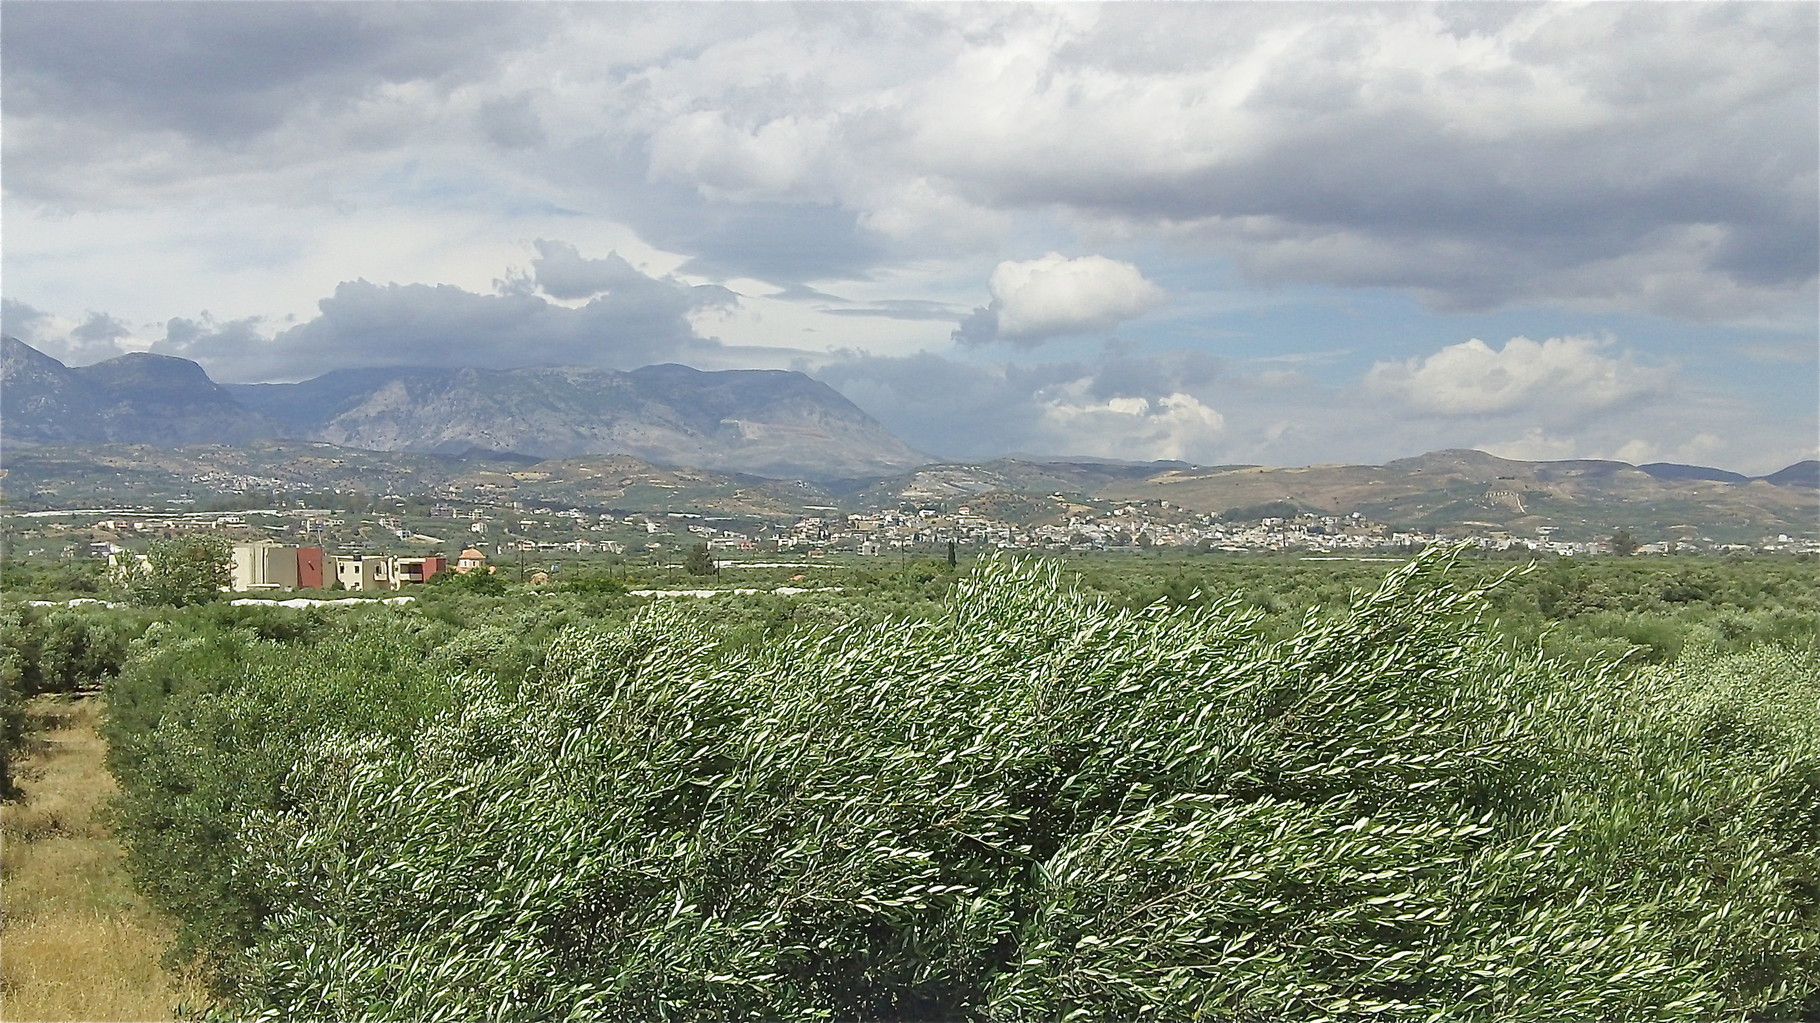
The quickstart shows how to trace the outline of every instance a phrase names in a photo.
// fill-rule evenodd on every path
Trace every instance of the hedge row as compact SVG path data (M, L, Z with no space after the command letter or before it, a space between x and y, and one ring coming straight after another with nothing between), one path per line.
M512 630L466 635L455 649L406 613L361 620L302 660L279 641L243 639L227 672L200 650L149 638L115 688L123 829L152 897L184 917L191 946L213 962L236 1015L275 1019L1207 1019L1686 1020L1803 1018L1820 1000L1820 669L1812 653L1768 647L1744 654L1688 654L1668 668L1574 665L1513 653L1480 622L1484 593L1448 584L1445 557L1426 556L1337 614L1312 614L1292 637L1272 638L1239 602L1123 610L1069 591L1053 566L985 562L931 620L841 622L730 644L701 607L651 606L624 627L578 625L559 634L532 670L503 680L486 657ZM212 680L155 697L146 688L159 674Z

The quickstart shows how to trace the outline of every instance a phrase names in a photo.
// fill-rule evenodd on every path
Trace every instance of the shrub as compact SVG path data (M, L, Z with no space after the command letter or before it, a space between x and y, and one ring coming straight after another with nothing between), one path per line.
M1311 614L1292 636L1271 640L1238 602L1122 610L1065 590L1055 568L985 561L934 620L857 621L784 632L768 643L722 645L702 609L654 604L625 628L575 627L555 641L534 684L505 689L482 672L385 684L404 649L350 647L308 671L265 660L226 692L166 710L142 752L173 764L246 749L258 764L198 768L185 811L207 821L248 920L223 968L243 1014L273 1018L704 1019L1704 1019L1794 1016L1815 992L1820 774L1814 656L1790 651L1706 656L1663 668L1576 667L1508 651L1476 622L1480 592L1446 585L1431 554L1336 614ZM134 794L135 855L157 861L158 801Z
M258 941L260 926L273 907L266 884L244 858L239 826L250 815L322 795L293 793L283 786L317 736L358 737L364 742L397 740L448 705L451 691L430 655L449 631L388 609L343 610L331 625L315 618L317 628L300 630L296 642L266 639L228 617L195 614L152 625L136 644L122 673L107 684L109 767L123 787L116 804L116 828L128 846L128 862L143 893L178 920L179 949L218 969L233 953ZM270 615L312 621L308 612L261 608L257 623L271 629Z
M148 550L144 569L134 571L127 581L128 594L135 603L150 605L184 606L217 600L231 581L232 549L225 538L207 535L192 535L169 539L154 540Z
M14 763L23 747L27 733L26 684L24 677L25 659L10 641L0 646L0 802L18 799L20 795L14 776ZM13 609L0 610L0 623L9 633L17 627L18 615Z

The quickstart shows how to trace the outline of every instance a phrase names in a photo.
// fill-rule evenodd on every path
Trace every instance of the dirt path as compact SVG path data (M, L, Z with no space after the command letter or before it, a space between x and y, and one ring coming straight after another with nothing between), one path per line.
M133 890L123 864L123 851L109 834L99 812L116 786L104 767L105 746L97 730L101 708L96 700L45 699L32 708L41 726L34 736L36 749L25 758L19 780L26 799L0 809L0 1020L169 1020L180 1004L202 1005L202 989L167 973L159 964L169 939L169 928Z

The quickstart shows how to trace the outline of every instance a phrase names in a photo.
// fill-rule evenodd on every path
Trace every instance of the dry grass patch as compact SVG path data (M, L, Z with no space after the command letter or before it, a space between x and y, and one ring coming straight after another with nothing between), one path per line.
M159 963L170 938L169 927L134 893L123 863L123 852L109 834L103 809L116 786L104 767L105 747L96 729L102 712L97 702L44 699L32 709L40 727L20 773L24 800L0 808L0 1020L171 1020L179 1003L199 1005L206 999L200 986L168 974Z

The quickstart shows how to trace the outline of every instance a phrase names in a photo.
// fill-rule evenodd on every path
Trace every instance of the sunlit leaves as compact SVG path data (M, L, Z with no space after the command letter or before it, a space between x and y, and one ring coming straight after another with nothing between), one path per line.
M1237 602L1120 610L1071 592L1055 567L987 561L953 591L943 617L795 629L767 643L720 647L711 610L653 605L625 628L577 628L558 637L525 687L504 689L482 671L452 679L448 709L381 738L352 721L260 733L294 764L271 807L227 812L236 872L272 909L234 971L244 1009L290 1018L461 1019L1712 1019L1795 1012L1820 984L1815 957L1820 738L1812 656L1781 651L1692 659L1667 668L1584 669L1513 654L1480 626L1481 595L1449 586L1444 555L1401 569L1343 613L1311 615L1293 636L1273 640ZM167 720L158 730L177 743L188 724Z

